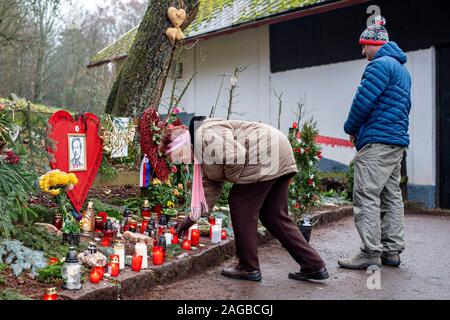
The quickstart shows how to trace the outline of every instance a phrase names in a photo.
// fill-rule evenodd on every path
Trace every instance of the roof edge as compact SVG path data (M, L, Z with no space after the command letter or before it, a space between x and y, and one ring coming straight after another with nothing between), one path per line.
M236 24L229 27L220 29L186 38L186 43L192 43L196 41L201 41L224 35L231 34L249 29L256 28L264 25L268 25L291 20L311 15L323 13L343 8L368 2L373 0L328 0L306 6L296 8L253 20L253 21ZM86 67L90 68L100 66L104 64L122 60L127 58L128 54L124 54L122 56L111 59L104 60L93 63L89 63ZM105 50L139 26L136 26L109 46L101 51Z

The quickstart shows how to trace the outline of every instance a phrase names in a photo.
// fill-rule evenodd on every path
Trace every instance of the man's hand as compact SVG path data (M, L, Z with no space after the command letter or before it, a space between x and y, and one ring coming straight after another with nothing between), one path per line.
M175 232L180 238L182 238L185 232L195 224L195 221L191 220L189 216L188 216L180 223L179 223Z

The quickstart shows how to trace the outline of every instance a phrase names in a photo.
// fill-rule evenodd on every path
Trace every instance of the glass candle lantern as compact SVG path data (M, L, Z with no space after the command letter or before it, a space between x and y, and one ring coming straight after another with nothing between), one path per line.
M114 242L114 255L117 255L119 258L120 270L121 270L125 269L125 248L124 241L121 239L119 239Z
M92 201L90 201L87 208L83 213L82 217L81 228L84 233L89 233L93 231L94 231L95 223L95 214Z
M177 234L173 234L173 235L172 239L171 244L178 244L179 240L178 236Z
M111 255L110 258L110 262L108 267L110 275L113 277L117 277L118 276L120 272L120 268L119 257L118 255Z
M134 254L132 258L132 271L139 272L141 269L142 268L143 256Z
M200 242L200 230L198 229L195 229L191 230L191 245L197 247L199 246Z
M226 240L227 236L227 234L226 230L222 230L221 233L221 238L222 240Z
M214 225L215 223L215 217L211 215L208 220L211 225Z
M160 247L154 247L152 251L152 255L153 265L162 265L164 262L164 252L162 248Z
M106 237L112 240L114 237L115 232L114 227L110 219L107 219L103 233L105 237Z
M56 227L59 230L61 230L63 225L63 219L61 214L56 214L52 221L52 225Z
M79 290L82 288L81 279L81 265L78 260L76 251L75 247L70 247L66 257L65 263L62 267L61 272L65 283L63 286L64 289L71 290Z
M187 240L183 240L182 244L182 248L187 251L190 251L191 249L191 241L186 239Z

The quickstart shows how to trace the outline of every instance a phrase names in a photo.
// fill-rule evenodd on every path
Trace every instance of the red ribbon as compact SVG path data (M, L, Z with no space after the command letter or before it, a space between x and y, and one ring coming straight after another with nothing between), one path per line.
M317 136L316 141L316 143L333 147L337 147L354 148L354 144L351 141L343 139L330 137L322 136Z

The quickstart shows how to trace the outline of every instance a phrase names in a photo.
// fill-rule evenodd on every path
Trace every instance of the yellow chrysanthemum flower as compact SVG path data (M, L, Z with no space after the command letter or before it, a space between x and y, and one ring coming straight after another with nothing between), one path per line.
M161 183L161 181L159 179L155 178L154 180L153 178L152 184L155 185L160 185Z
M72 173L70 173L69 176L69 183L73 185L76 185L78 183L78 179L76 175Z
M174 208L175 205L174 204L172 201L167 201L167 207L170 208Z

